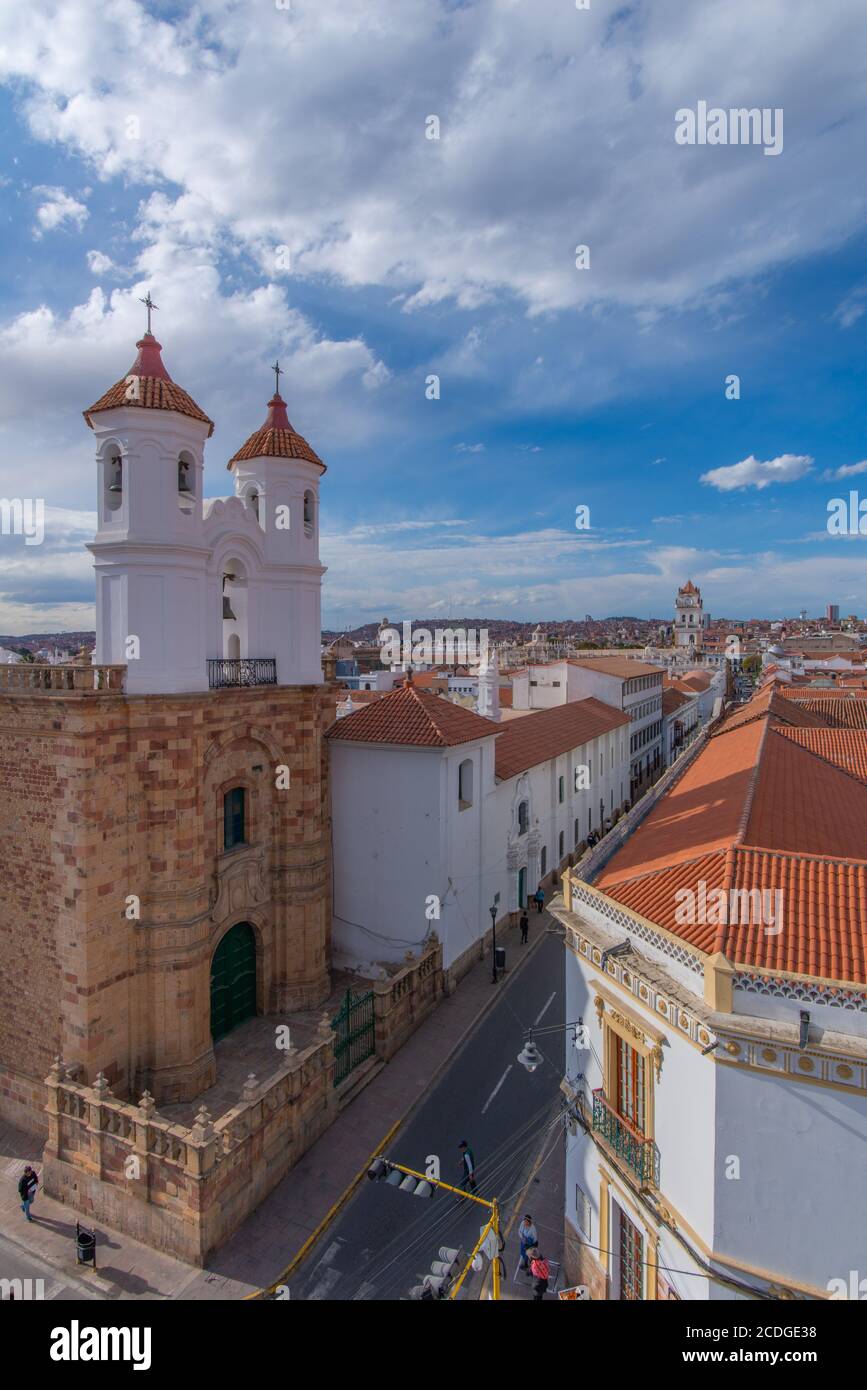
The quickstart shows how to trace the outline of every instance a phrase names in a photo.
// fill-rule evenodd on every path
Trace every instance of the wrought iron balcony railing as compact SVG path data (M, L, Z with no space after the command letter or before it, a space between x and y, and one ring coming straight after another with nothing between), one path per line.
M276 658L225 658L207 660L209 688L244 687L277 684Z
M593 1090L593 1132L599 1135L625 1165L632 1171L642 1184L659 1186L660 1157L658 1148L654 1141L645 1137L626 1120L615 1111L606 1098L602 1089Z

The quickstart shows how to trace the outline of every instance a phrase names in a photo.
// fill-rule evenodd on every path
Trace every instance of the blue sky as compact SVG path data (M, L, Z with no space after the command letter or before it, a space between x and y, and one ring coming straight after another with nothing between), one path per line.
M866 537L830 538L825 527L829 499L867 485L866 459L867 201L863 192L863 28L858 0L731 0L686 8L677 0L577 11L564 1L308 0L193 6L41 0L0 17L0 496L44 496L49 515L43 546L0 536L0 632L93 626L89 539L95 488L90 438L79 413L130 367L144 319L138 296L152 290L167 368L217 422L207 451L206 492L226 491L225 460L262 420L278 355L291 419L330 465L321 490L326 624L443 613L539 619L622 613L669 615L677 585L692 575L713 614L779 616L836 602L844 612L867 612ZM674 112L697 103L783 109L784 150L770 158L757 146L678 146ZM590 506L591 530L574 530L575 505ZM590 269L575 269L575 245L590 245ZM425 378L440 376L440 400L425 399ZM728 374L740 376L740 400L725 399ZM424 138L429 114L440 117L440 140Z

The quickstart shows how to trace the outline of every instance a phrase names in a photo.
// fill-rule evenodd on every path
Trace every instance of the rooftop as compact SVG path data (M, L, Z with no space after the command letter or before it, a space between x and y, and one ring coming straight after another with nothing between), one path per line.
M317 465L325 472L326 466L305 439L294 430L288 419L285 400L277 393L268 401L268 413L262 426L253 433L232 457L227 465L230 470L237 461L264 457L276 457L302 459Z
M120 407L140 408L173 411L209 424L208 436L213 433L214 424L185 390L173 382L161 358L162 345L148 331L137 343L138 355L128 372L83 413L87 425L93 429L92 416L99 412Z
M325 737L356 742L405 745L420 747L449 747L497 734L501 726L439 696L417 688L409 679L402 684L365 708L344 717L330 727Z
M587 698L545 710L530 712L528 717L510 720L502 730L495 747L495 772L498 779L503 780L558 756L629 723L627 715L595 698Z
M605 894L706 952L722 952L732 964L770 969L830 980L867 983L867 806L867 748L839 738L818 724L784 723L778 707L789 703L764 696L751 703L762 707L745 718L749 705L729 718L606 866L595 884ZM713 905L694 922L684 921L682 888L698 894L703 881L705 890L778 890L783 894L781 920L769 928L767 920L717 922ZM845 761L855 754L854 769Z

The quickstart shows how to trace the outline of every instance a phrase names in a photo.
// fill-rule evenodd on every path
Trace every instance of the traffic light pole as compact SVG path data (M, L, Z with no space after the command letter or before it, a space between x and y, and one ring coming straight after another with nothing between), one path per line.
M434 1187L447 1191L484 1207L490 1211L490 1217L460 1276L451 1289L448 1296L450 1300L454 1300L470 1269L473 1261L490 1233L494 1233L499 1247L499 1207L496 1199L489 1201L474 1194L385 1158L380 1160L391 1170L396 1170L427 1183ZM500 1300L499 1250L492 1260L493 1278L493 1300Z

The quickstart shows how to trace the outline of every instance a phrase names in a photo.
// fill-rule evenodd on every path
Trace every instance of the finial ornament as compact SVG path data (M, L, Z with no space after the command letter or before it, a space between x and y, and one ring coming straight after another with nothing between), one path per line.
M141 302L146 306L148 318L147 325L147 333L151 335L151 312L160 308L152 300L149 289L145 298L140 298L139 302Z
M275 394L279 396L280 393L279 388L279 377L281 374L285 374L279 366L279 361L277 360L271 369L275 372L276 384Z

